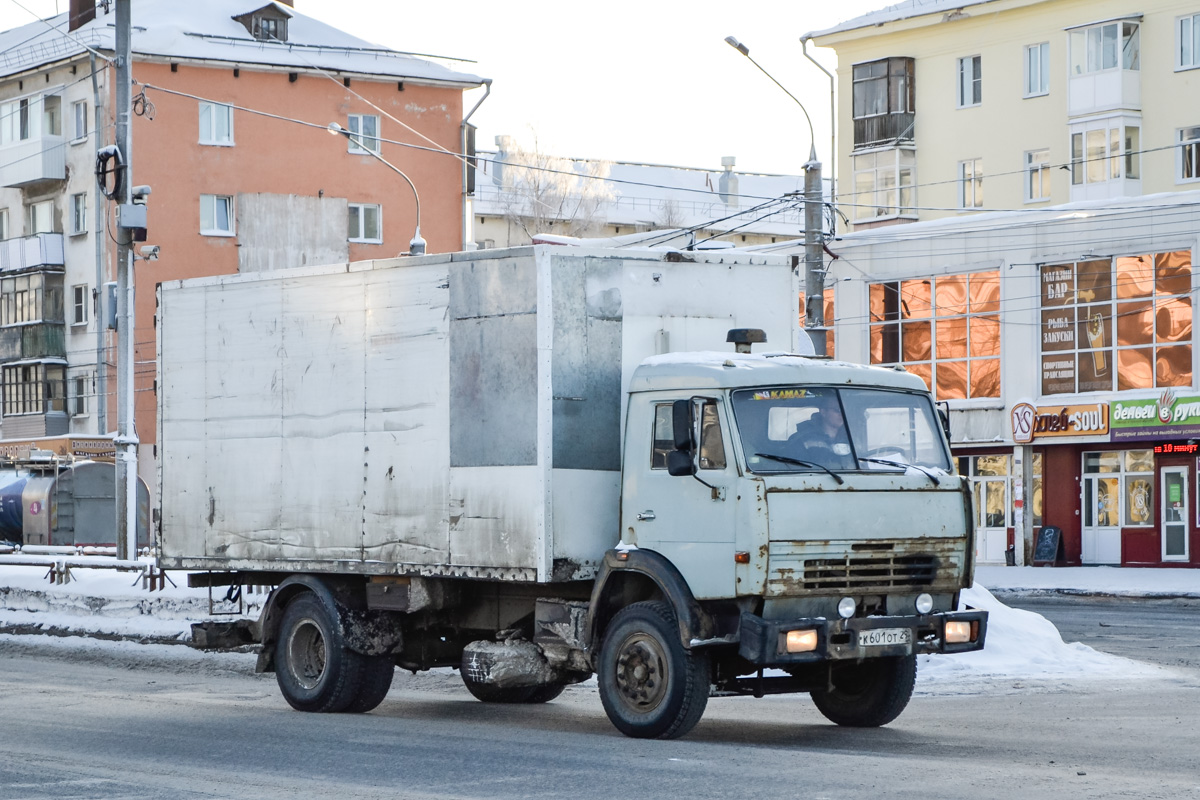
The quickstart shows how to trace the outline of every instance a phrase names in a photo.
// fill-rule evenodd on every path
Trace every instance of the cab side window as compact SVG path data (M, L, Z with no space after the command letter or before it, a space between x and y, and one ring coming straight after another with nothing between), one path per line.
M672 405L668 403L655 405L653 436L651 459L651 469L665 470L667 466L667 456L674 448Z
M723 470L727 468L721 428L716 404L712 402L705 402L702 407L701 416L701 430L699 460L699 469Z

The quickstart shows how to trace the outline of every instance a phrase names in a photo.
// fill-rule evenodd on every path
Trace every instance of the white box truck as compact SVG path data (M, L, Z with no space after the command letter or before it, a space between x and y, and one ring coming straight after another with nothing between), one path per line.
M909 373L792 355L808 343L798 325L797 269L789 260L746 255L599 251L537 246L163 283L158 296L158 442L160 567L192 571L191 585L269 585L274 587L252 629L262 671L274 671L285 699L300 711L365 712L382 702L396 669L458 668L469 691L484 702L539 703L595 673L603 706L616 728L633 737L680 737L697 723L710 696L810 692L822 714L841 725L876 726L894 720L911 698L918 654L975 650L984 646L986 612L957 609L959 592L972 582L973 531L967 482L955 474L943 426L923 382Z

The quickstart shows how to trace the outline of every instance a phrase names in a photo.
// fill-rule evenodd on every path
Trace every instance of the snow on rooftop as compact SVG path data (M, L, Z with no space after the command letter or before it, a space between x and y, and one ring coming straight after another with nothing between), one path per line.
M984 4L995 0L906 0L850 19L826 29L805 34L803 38L819 38L826 35L869 27L877 27L888 23L919 16L943 13L952 13L972 6Z
M289 15L287 42L267 42L256 40L236 18L272 4L266 0L208 0L186 3L175 0L131 0L132 49L135 56L224 61L239 64L327 70L471 86L482 84L480 77L456 71L435 62L387 49L350 35L291 8L277 6ZM67 12L0 33L0 76L15 74L37 66L84 52L84 46L111 52L115 45L115 14L97 9L97 18L67 33Z
M803 205L799 203L780 204L755 210L763 203L795 193L803 194L804 176L754 173L733 171L738 185L732 203L726 203L719 190L723 168L710 169L629 162L607 162L606 186L613 192L611 198L603 202L599 216L612 225L649 226L661 229L687 228L742 214L713 227L738 228L738 232L793 237L801 236L804 228ZM506 212L506 191L494 181L500 152L479 150L480 166L474 203L475 214L500 216ZM581 176L593 165L605 163L598 159L566 159Z

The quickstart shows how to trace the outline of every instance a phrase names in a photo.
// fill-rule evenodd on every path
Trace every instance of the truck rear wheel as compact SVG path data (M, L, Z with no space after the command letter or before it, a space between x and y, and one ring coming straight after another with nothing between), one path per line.
M833 664L831 677L833 689L814 691L810 695L818 709L827 719L841 726L858 727L878 727L893 721L906 708L914 689L916 673L916 655L904 657L875 658L856 663Z
M377 666L374 681L359 701L368 658L345 648L341 633L333 614L317 596L309 592L297 597L285 608L275 646L276 677L283 696L294 709L307 712L330 713L350 710L362 712L377 706L386 693L386 688L381 695L382 672ZM390 688L391 671L387 673L387 683ZM389 661L388 669L395 670Z
M706 706L710 687L709 659L702 651L686 651L680 640L678 624L670 606L662 602L640 602L628 606L617 613L606 631L600 653L597 673L600 698L610 721L625 735L636 738L677 738L689 732L700 719Z

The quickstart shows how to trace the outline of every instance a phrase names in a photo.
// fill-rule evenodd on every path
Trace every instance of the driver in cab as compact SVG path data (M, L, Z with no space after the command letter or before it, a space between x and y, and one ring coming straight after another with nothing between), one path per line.
M856 468L839 400L833 393L814 395L815 412L806 420L798 424L787 442L789 449L799 457L833 470L851 470Z

